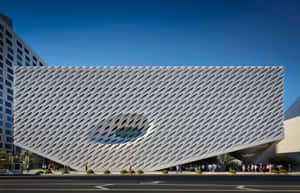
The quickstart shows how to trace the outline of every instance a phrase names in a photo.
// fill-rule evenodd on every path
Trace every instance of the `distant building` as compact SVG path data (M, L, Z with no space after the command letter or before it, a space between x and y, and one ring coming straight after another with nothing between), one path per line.
M300 164L300 96L291 107L287 110L285 114L284 129L285 137L282 141L277 144L276 149L276 154L283 155L296 159Z
M14 148L13 143L13 107L14 95L13 91L14 77L14 66L44 66L47 64L20 38L13 30L13 24L12 20L8 17L0 13L0 150L7 152L13 152Z
M77 170L84 170L86 163L90 169L98 171L106 169L115 171L128 168L130 164L134 169L157 170L193 162L227 153L231 154L246 162L250 162L254 160L261 154L284 137L283 124L283 67L189 67L185 66L171 67L16 67L15 76L15 90L16 94L15 113L15 142L18 146Z
M264 163L268 163L269 158L274 156L277 155L282 156L286 156L294 159L300 163L300 109L300 96L288 109L285 113L284 128L284 139L279 142L269 150L258 160L257 161L258 163L262 162ZM299 171L300 170L300 166L298 165L295 169Z

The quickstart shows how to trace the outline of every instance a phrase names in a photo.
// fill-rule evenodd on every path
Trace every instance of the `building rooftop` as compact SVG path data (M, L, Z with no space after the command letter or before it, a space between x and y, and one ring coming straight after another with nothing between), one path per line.
M300 116L300 97L298 97L296 101L291 105L285 113L285 120L293 118Z
M12 28L13 28L13 20L12 19L5 15L0 13L0 17L6 24Z

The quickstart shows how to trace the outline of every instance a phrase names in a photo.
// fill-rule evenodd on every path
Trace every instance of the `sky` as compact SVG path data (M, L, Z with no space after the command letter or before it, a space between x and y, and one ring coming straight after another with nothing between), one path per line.
M285 80L285 111L300 95L300 1L296 0L194 0L106 0L8 0L0 0L0 12L12 18L14 23L14 31L50 65L76 66L125 65L135 66L140 65L170 66L177 65L210 66L284 66Z

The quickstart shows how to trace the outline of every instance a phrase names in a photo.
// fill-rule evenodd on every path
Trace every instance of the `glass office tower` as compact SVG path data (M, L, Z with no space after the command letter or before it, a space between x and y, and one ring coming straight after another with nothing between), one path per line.
M13 107L14 95L13 91L14 77L14 66L44 66L47 64L16 34L13 30L12 20L8 17L0 13L0 150L7 152L14 152L13 139Z

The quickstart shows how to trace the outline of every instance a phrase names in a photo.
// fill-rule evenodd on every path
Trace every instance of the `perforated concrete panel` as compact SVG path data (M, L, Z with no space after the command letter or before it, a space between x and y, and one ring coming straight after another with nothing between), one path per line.
M17 145L55 161L69 166L78 170L83 170L86 162L91 169L98 171L106 169L113 170L127 169L130 162L134 169L156 170L194 161L225 153L244 149L271 142L277 141L283 138L283 67L277 67L16 67L15 72L15 107L14 140Z

